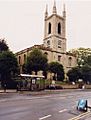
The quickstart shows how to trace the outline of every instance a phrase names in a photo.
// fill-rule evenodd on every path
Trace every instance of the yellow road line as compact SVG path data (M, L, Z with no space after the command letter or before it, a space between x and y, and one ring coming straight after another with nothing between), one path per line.
M79 119L84 117L90 114L91 114L91 112L89 111L84 113L83 113L77 116L67 120L79 120Z
M75 119L76 120L78 120L85 117L90 114L91 114L89 111L88 113L80 117Z

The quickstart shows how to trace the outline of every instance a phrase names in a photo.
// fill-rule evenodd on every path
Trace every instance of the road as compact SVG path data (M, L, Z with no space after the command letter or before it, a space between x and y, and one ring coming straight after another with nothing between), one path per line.
M91 99L91 92L90 90L88 91L77 90L73 91L72 90L68 92L62 91L58 94L41 95L37 96L32 96L29 94L22 94L14 93L16 94L11 93L1 94L0 97L0 120L91 120L91 114L90 109L86 112L81 112L76 110L76 106L79 99Z

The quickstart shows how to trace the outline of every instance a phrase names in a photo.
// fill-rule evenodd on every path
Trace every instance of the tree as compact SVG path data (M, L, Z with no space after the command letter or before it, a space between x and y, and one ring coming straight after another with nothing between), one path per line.
M85 83L89 83L87 82L91 83L91 66L87 65L85 65L81 68L82 72L82 78Z
M77 60L78 66L83 66L81 65L87 64L87 60L88 56L91 56L91 48L84 48L80 47L82 48L73 49L68 52L74 54L77 56Z
M9 85L12 80L12 78L18 71L18 66L17 59L13 53L9 51L2 51L4 52L0 53L0 71L1 81L2 85L6 84Z
M9 49L7 43L6 45L6 41L4 39L0 39L0 52L5 51L7 51Z
M69 77L69 81L72 82L77 82L78 80L78 79L82 78L81 68L79 67L75 67L71 69L67 72L67 76Z
M83 80L85 83L90 82L91 84L91 48L80 48L76 49L73 49L68 52L75 54L76 54L78 63L78 67L74 68L72 68L72 69L68 71L67 75L68 75L70 81L74 81L75 79L75 81L79 78L83 79Z
M27 58L27 61L25 65L28 73L32 73L30 72L35 71L35 73L36 75L38 71L43 70L41 71L46 71L47 69L48 64L47 61L48 61L46 55L42 53L39 49L36 48L35 47Z
M89 55L85 61L85 64L89 64L87 65L91 66L91 55Z
M77 79L82 79L84 83L89 83L87 82L91 83L91 66L90 66L86 64L80 67L75 67L68 71L67 76L69 77L69 81L72 82L76 82L79 80Z
M60 63L56 62L52 62L50 63L49 64L49 71L53 73L54 73L54 79L60 80L63 81L64 77L64 71L63 67Z

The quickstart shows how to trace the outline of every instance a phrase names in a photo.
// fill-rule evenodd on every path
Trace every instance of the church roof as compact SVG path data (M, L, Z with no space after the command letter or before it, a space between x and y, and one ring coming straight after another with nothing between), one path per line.
M69 55L67 56L72 56L76 57L76 54L70 53L68 52L64 53L52 50L52 48L45 47L42 43L41 45L35 45L31 47L24 49L14 54L19 55L20 55L24 53L27 53L33 49L36 48L47 51L59 53Z
M52 49L47 47L43 47L45 46L42 44L40 45L35 45L31 47L24 49L14 54L17 54L15 55L23 54L23 53L31 51L33 48L36 48L48 51L52 51Z

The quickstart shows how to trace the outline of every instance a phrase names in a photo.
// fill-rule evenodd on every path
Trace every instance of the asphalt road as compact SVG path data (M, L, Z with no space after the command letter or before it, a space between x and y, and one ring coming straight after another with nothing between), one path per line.
M76 106L79 99L86 99L91 100L91 91L83 91L81 90L77 91L76 89L76 91L62 92L62 91L58 94L56 94L33 96L26 94L20 94L14 93L16 94L11 93L1 94L0 97L0 120L91 120L91 113L89 108L87 112L81 112L76 110Z

